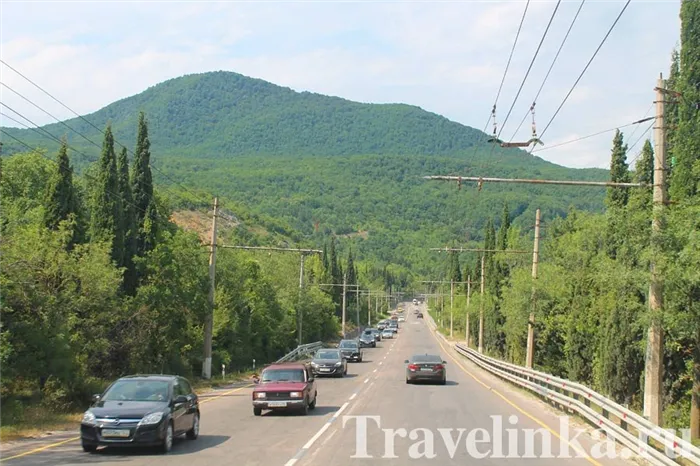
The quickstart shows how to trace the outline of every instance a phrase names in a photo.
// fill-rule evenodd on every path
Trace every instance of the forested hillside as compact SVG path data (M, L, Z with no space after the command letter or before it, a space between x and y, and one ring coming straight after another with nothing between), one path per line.
M469 308L466 304L466 290L461 288L455 306L455 331L459 339L465 339L466 312L469 316L471 346L478 346L478 324L481 307L485 316L484 347L487 353L524 365L529 314L535 312L535 367L586 384L642 413L643 407L645 355L649 325L655 321L664 333L662 425L689 430L694 441L700 441L700 153L697 149L700 138L700 114L695 103L700 99L698 62L700 42L697 32L700 9L699 2L682 2L681 53L674 53L669 77L665 120L667 127L667 166L670 202L653 206L654 150L647 140L634 171L630 170L626 141L621 133L615 134L611 154L610 181L645 183L647 187L629 189L607 188L604 214L572 210L565 219L543 215L543 237L540 243L538 279L532 280L532 255L500 252L504 250L533 250L533 234L510 224L513 214L505 208L499 215L491 210L480 247L499 252L484 254L486 293L473 293ZM478 284L482 277L479 255L470 253L443 255L442 278L458 281L469 279ZM663 284L662 312L650 310L649 294L652 260ZM435 299L431 304L444 331L449 334L449 314L440 311L450 305ZM654 240L651 226L653 208L660 213L661 234Z
M602 211L603 190L598 188L563 189L512 185L487 185L480 191L466 183L459 192L456 186L422 180L426 174L459 174L476 176L509 176L560 179L606 179L605 170L578 170L561 167L517 149L503 149L486 144L486 134L413 106L364 104L311 93L301 93L229 72L212 72L168 80L137 95L118 101L91 115L64 122L78 134L57 123L36 130L3 129L31 147L45 147L53 154L59 146L46 135L67 135L75 168L81 174L90 160L97 160L100 149L83 138L100 141L101 133L87 121L102 129L110 121L117 143L130 140L139 110L147 112L153 148L154 181L165 192L172 191L173 208L209 210L212 196L221 196L233 215L249 213L266 231L300 241L307 239L319 245L329 234L350 235L340 243L356 250L359 259L398 264L404 272L430 273L437 265L435 257L424 248L452 243L465 244L481 237L487 213L508 203L516 225L529 226L535 208L542 208L547 217L564 216L571 205L584 210ZM8 136L2 151L7 154L27 149ZM183 192L175 181L184 183L190 188ZM268 244L280 239L267 237Z

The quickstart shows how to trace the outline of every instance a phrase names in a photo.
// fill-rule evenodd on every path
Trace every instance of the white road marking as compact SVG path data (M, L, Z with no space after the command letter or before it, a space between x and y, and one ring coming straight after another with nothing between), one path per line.
M369 382L369 378L368 378L364 380L364 382L365 384Z
M303 449L308 450L319 437L330 427L330 423L325 423L322 427L303 447Z
M377 371L377 369L375 369L374 368L373 373L376 373ZM380 364L381 366L381 361Z
M357 393L353 393L349 399L350 401L354 399L357 395Z
M293 466L298 460L295 458L291 458L286 464L285 462L285 466Z
M375 382L374 381L370 383L368 387L368 389L372 387L373 386Z
M382 365L383 363L383 361L381 361L377 364ZM376 368L375 371L376 373Z
M341 406L341 407L333 416L333 418L337 418L347 407L349 403L347 402Z

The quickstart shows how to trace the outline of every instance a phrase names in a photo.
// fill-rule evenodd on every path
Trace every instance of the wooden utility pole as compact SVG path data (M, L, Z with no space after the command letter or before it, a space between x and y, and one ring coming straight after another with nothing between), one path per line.
M654 424L661 426L663 409L663 388L662 384L663 370L663 329L660 323L663 306L663 282L656 267L656 263L661 256L660 239L663 223L666 200L665 160L666 156L666 129L664 116L665 108L665 84L661 75L655 88L656 94L656 120L654 128L654 140L655 144L654 153L653 205L652 236L651 242L653 254L651 268L651 279L649 297L649 302L651 313L651 322L648 332L647 350L645 368L644 413Z
M470 327L469 311L470 305L471 283L470 275L468 275L467 280L467 298L466 311L465 334L465 338L467 347L469 347L470 332L469 325Z
M450 290L450 338L453 338L453 316L454 318L453 312L454 290L454 280L451 280L450 285L451 289Z
M299 290L298 307L298 346L303 344L302 334L303 326L303 306L302 302L303 294L303 284L305 255L302 252L300 260Z
M482 255L481 260L481 273L480 296L480 306L479 325L479 329L478 352L483 353L484 322L484 303L485 281L485 255Z
M371 327L371 293L368 293L368 327Z
M533 281L531 297L531 310L528 323L526 358L526 368L532 368L534 363L534 327L535 317L536 295L536 290L535 281L537 277L539 257L540 221L540 209L536 210L535 234L534 241L532 265L532 277Z
M204 357L202 371L202 378L207 379L211 379L212 350L213 330L213 319L215 300L215 275L216 253L217 229L218 207L218 197L214 197L214 206L211 235L209 257L209 271L210 285L208 297L208 307L205 318L204 327Z
M347 291L346 293L347 285L347 271L343 277L343 286L342 291L343 289L342 304L342 330L343 338L347 337L346 336L346 299Z

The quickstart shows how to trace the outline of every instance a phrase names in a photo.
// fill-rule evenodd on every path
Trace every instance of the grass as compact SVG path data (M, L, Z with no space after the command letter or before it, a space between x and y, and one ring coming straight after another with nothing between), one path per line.
M30 406L24 406L20 409L15 408L11 408L9 414L7 408L4 408L2 414L2 425L0 425L0 441L5 442L25 438L35 438L55 431L76 430L83 414L82 410L76 410L72 412L57 413L41 405Z

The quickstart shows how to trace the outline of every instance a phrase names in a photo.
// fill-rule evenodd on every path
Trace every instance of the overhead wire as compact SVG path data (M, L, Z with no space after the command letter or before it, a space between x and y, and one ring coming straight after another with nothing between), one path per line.
M573 27L576 22L579 15L586 0L582 0L562 41L542 82L533 100L532 107L534 107L555 65ZM513 141L513 140L524 123L530 113L529 109L525 114L509 141Z
M524 22L529 6L531 0L527 0L513 44L506 65L491 112L482 132L485 133L492 118L495 119L495 114L498 101L511 64L515 49L517 45ZM474 143L474 154L475 156L478 146L478 145Z
M596 132L588 135L569 140L559 143L538 149L533 151L533 153L543 151L570 144L574 143L597 136L617 130L646 122L654 119L656 117L647 117L642 119L623 125ZM636 131L635 130L630 137L632 137ZM636 129L640 127L637 125Z
M80 119L104 135L105 134L105 130L98 127L90 121L68 106L41 86L0 58L0 62L37 88L56 102L72 113ZM157 167L149 160L149 167L160 173L163 177L178 185L185 191L202 200L203 198L199 195L172 178ZM133 156L136 155L126 146L114 138L115 143L124 148ZM209 204L210 200L208 198L205 203ZM59 121L57 118L49 114L53 118ZM9 87L6 84L5 87Z
M586 65L574 83L553 115L550 119L545 128L540 134L540 138L544 135L576 87L595 58L617 24L632 0L627 0L627 1L611 26L605 35ZM530 153L534 151L534 146L530 149Z
M499 139L502 132L510 116L528 77L535 62L541 48L546 38L560 5L562 0L558 0L536 50L531 61L510 108L497 134L496 139ZM495 140L492 149L492 153L497 143Z

